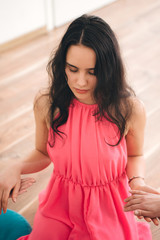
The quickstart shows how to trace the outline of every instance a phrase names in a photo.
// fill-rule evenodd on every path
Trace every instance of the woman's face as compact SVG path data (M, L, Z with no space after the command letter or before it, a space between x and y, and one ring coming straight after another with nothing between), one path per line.
M71 45L68 50L67 52L66 59L66 63L65 70L67 77L69 86L74 95L80 102L88 104L94 104L95 102L93 94L96 87L97 82L97 78L95 74L96 54L95 54L94 50L83 45Z

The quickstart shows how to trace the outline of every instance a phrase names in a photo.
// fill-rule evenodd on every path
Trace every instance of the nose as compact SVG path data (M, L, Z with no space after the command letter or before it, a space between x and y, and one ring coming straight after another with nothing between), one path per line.
M79 75L77 77L77 85L82 88L83 86L84 88L87 84L87 81L86 74L84 73L79 73Z

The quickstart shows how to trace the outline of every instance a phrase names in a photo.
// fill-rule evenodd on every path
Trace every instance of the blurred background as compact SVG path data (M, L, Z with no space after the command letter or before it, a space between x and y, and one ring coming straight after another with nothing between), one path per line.
M101 17L109 24L116 34L120 45L123 58L126 68L126 75L127 79L136 92L137 96L144 102L147 114L147 120L144 149L146 165L146 183L159 189L160 185L160 0L80 0L11 0L0 0L0 163L10 159L18 161L27 155L34 147L34 130L33 101L37 92L48 85L48 78L46 70L46 66L52 52L56 48L68 25L73 19L85 13L93 14ZM46 185L50 177L53 167L49 166L48 168L39 173L33 174L38 182L23 195L18 198L16 205L9 201L9 208L21 213L32 225L34 216L38 202L38 194ZM151 222L151 226L154 240L160 239L160 228L154 226Z
M102 7L107 4L115 1L113 0L99 0L101 1L93 0L80 0L82 1L74 0L27 0L29 1L23 0L12 0L14 1L6 0L0 0L0 44L2 44L19 37L26 34L39 30L39 33L45 32L49 31L66 23L83 14L84 13L89 12Z

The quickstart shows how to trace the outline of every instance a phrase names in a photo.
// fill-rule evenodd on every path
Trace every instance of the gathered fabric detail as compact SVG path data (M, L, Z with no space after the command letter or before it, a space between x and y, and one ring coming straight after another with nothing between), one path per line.
M121 175L116 177L115 179L111 179L111 180L104 183L96 184L97 185L93 184L87 185L82 182L78 181L75 181L71 178L67 178L67 177L62 175L58 172L54 171L54 175L59 178L63 179L73 184L77 185L77 184L81 186L82 187L96 188L97 186L97 188L101 187L105 187L109 184L111 184L111 183L120 181L124 176L127 177L126 175L126 171L124 171Z

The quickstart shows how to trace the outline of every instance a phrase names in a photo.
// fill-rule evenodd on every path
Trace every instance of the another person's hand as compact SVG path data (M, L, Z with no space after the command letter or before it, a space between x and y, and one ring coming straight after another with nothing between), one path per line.
M18 195L19 189L20 191L21 182L20 175L20 171L19 167L15 165L11 166L5 165L2 169L1 167L0 176L0 215L3 208L3 212L5 213L7 209L8 199L10 195L11 191L12 191L11 197L14 202L16 202L16 199Z
M145 184L144 180L143 180L140 178L134 178L136 179L132 179L134 180L130 182L130 186L132 190L138 190L146 192L155 194L159 194L159 192L154 188L150 186ZM136 216L140 219L144 218L147 222L149 222L154 221L152 222L156 225L159 225L159 223L157 219L156 218L152 218L144 216Z
M35 184L36 180L34 178L28 177L29 178L25 178L21 179L20 186L18 193L18 195L20 195L28 191L26 190L33 185L34 182ZM13 190L11 190L9 198L10 197L11 199L13 192Z
M159 223L157 219L157 217L160 217L160 195L158 191L146 185L143 188L145 191L140 190L132 190L130 191L132 195L126 199L125 200L126 204L124 207L124 211L128 212L129 211L134 211L134 214L140 218L141 218L142 215L144 217L146 221L150 222L150 220L151 218L155 225L158 225ZM152 194L151 192L146 192L146 191L151 190L152 190Z
M160 194L159 191L156 191L158 190L150 186L145 184L146 185L140 185L136 187L136 190L138 190L154 194ZM147 216L136 216L140 219L144 218L147 222L151 222L152 221L155 225L159 225L159 222L155 216L155 218L151 218Z

